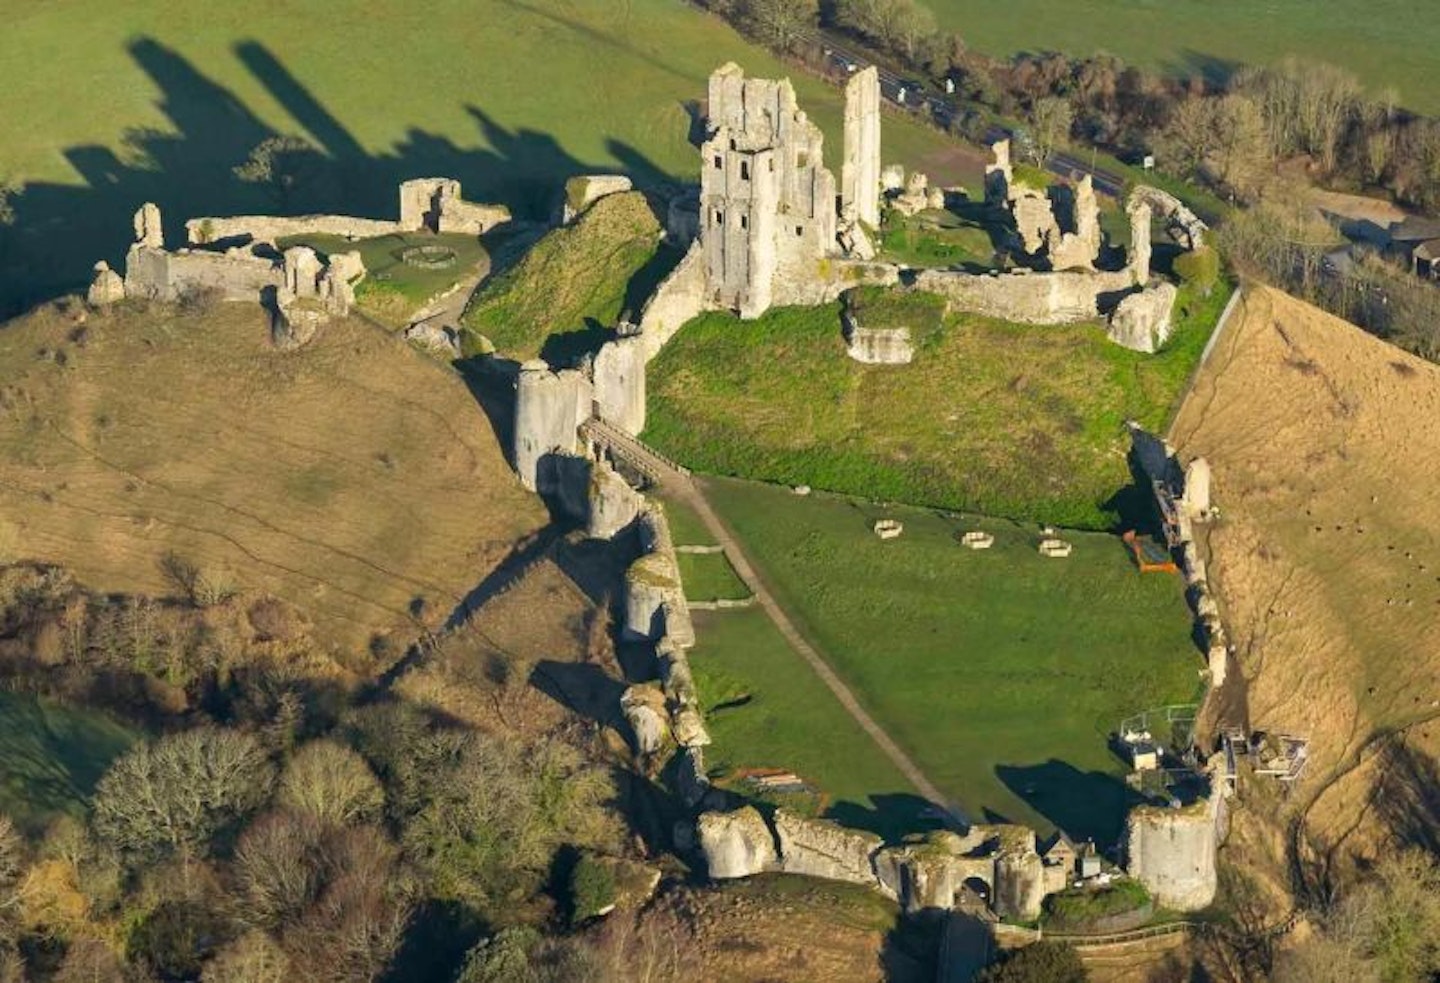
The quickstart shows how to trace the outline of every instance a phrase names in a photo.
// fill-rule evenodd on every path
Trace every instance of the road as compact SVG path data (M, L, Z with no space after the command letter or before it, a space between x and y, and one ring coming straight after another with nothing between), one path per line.
M914 79L908 79L877 63L830 34L819 31L801 31L796 36L817 47L825 56L827 69L842 78L852 73L874 65L880 80L882 98L897 108L913 112L927 109L937 124L945 128L962 109L957 100L929 90ZM1052 155L1046 165L1047 170L1070 180L1079 175L1090 174L1096 191L1118 199L1124 194L1125 178L1119 175L1100 169L1072 154L1058 153ZM997 125L989 128L985 140L989 142L1013 136L1013 131Z
M586 426L600 431L611 450L622 457L629 457L641 471L655 476L662 492L692 509L718 545L722 547L733 568L754 595L757 603L792 649L812 668L846 711L871 738L919 793L956 824L965 825L965 820L959 811L867 711L818 650L808 642L776 599L729 529L710 506L697 482L637 440L607 425L592 421Z

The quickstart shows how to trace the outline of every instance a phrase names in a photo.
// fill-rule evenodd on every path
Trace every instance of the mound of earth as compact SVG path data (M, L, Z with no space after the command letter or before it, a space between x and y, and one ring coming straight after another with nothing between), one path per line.
M1440 368L1411 356L1338 319L1269 288L1249 290L1182 408L1171 436L1184 457L1205 456L1213 467L1213 493L1222 517L1209 527L1210 568L1248 687L1248 717L1251 728L1310 737L1309 770L1280 811L1297 820L1299 859L1316 859L1320 871L1373 856L1395 842L1440 845L1440 489L1435 479L1440 453ZM1235 724L1245 716L1243 698L1226 691L1216 705Z
M522 361L543 354L554 363L572 350L594 347L588 343L611 328L628 308L637 320L641 306L660 276L638 276L656 255L661 226L643 195L637 191L607 195L588 208L574 223L546 234L516 264L488 281L473 297L463 319L465 354L493 350Z
M896 906L862 887L789 875L766 875L707 888L682 887L663 893L641 918L653 926L665 926L664 934L684 956L687 977L698 981L818 983L843 980L858 983L918 983L935 979L933 939L921 929L898 927Z
M337 649L360 650L375 637L441 623L521 539L543 525L544 512L512 476L488 422L459 377L360 320L331 322L305 350L283 354L269 344L268 317L259 306L234 304L202 312L132 305L105 315L48 306L8 325L0 336L0 561L32 560L64 565L95 590L143 594L264 592L289 601L314 621L316 637Z

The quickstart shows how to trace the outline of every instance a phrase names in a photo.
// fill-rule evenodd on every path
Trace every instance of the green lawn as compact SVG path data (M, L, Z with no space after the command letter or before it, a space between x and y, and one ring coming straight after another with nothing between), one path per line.
M689 141L692 111L705 100L707 74L732 59L757 76L793 75L801 104L827 133L828 162L838 175L842 96L835 86L791 71L717 19L673 0L434 0L426 4L340 2L319 12L277 0L226 5L137 0L127 2L9 0L0 38L0 119L12 122L0 144L0 178L24 185L13 229L0 229L0 308L86 282L97 257L119 264L131 239L130 216L147 199L162 206L172 243L179 240L183 220L198 215L323 211L390 217L397 215L396 182L436 174L458 177L471 200L504 202L520 215L543 216L559 195L565 179L577 173L625 172L648 188L696 178L699 156ZM306 136L324 151L321 160L285 195L239 181L232 171L261 140L278 133ZM940 182L957 180L953 142L905 117L886 113L884 159L922 167Z
M466 355L495 351L521 361L541 355L555 365L577 354L598 349L623 314L637 320L644 300L679 258L675 250L657 248L661 226L641 192L610 195L591 206L573 224L549 232L508 269L491 279L473 296L463 318L462 346Z
M724 553L703 554L683 553L677 555L679 569L687 599L694 601L734 600L748 598L751 593L733 569Z
M408 316L431 298L472 273L478 264L487 259L485 248L478 237L452 234L439 235L427 234L388 235L356 241L328 235L300 236L281 240L279 246L308 245L323 255L359 250L368 274L357 290L357 305L384 322L397 327L403 327ZM406 249L419 246L440 246L453 252L456 260L448 266L436 268L406 263L403 257Z
M993 267L997 242L989 229L994 226L994 216L988 215L982 205L975 205L962 216L948 211L927 210L916 216L906 217L893 210L887 212L880 235L880 255L882 259L917 267L934 267L963 266L988 268Z
M873 741L856 724L806 663L789 648L762 610L754 609L694 613L698 643L691 653L691 664L714 744L706 750L706 768L718 779L740 768L775 768L793 771L829 798L828 814L840 821L894 836L913 830L923 803Z
M1219 73L1235 62L1270 63L1291 54L1340 65L1354 72L1373 91L1394 85L1404 106L1430 113L1440 112L1440 92L1434 83L1440 64L1440 20L1433 5L1412 0L1166 0L1018 0L998 6L988 0L926 0L943 27L959 32L972 48L1006 57L1018 51L1060 50L1077 55L1106 50L1147 68L1180 74Z
M748 323L725 314L706 314L683 328L650 366L647 442L695 470L849 493L871 498L947 507L1084 528L1109 529L1121 521L1113 496L1128 484L1126 419L1159 429L1170 419L1228 294L1219 289L1209 299L1181 295L1179 328L1163 352L1147 357L1108 342L1102 326L1026 327L969 316L950 316L939 331L924 327L926 340L909 366L863 366L845 356L836 304L812 309L785 308Z
M112 760L129 747L137 735L96 712L74 710L26 696L0 692L0 812L31 833L37 833L57 815L83 816L91 791Z
M706 479L707 497L742 541L774 591L871 712L940 787L972 818L1001 817L1110 841L1118 832L1125 801L1121 763L1107 750L1107 738L1125 716L1141 709L1196 699L1201 660L1190 642L1190 618L1178 577L1138 574L1119 539L1101 534L1064 532L1076 549L1069 559L1044 559L1035 552L1038 530L996 520L947 517L920 509L880 507L835 495L794 496L782 488L723 479ZM715 634L727 621L703 622L695 665L711 647L723 653L716 661L728 670L733 659L764 673L758 679L806 707L803 663L777 645L770 650ZM863 775L855 742L814 739L830 732L809 723L796 729L764 724L774 764L819 768L824 762ZM727 723L724 710L716 716L717 741L754 748L761 722ZM956 544L956 533L979 527L998 539L990 551L970 551ZM906 529L898 540L880 541L870 527L882 515L900 518Z

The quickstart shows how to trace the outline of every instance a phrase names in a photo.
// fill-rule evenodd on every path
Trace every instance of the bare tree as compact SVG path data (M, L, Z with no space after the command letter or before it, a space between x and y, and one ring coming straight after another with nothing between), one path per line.
M200 983L282 983L291 978L289 971L289 960L282 948L264 932L252 931L221 949L203 970Z
M782 50L793 50L803 33L815 27L819 18L818 0L744 0L739 9L743 24L766 44Z
M116 761L97 786L91 822L102 843L132 861L180 851L205 851L216 834L254 810L268 798L274 771L260 745L250 736L234 731L203 728L170 735L139 745Z
M344 824L367 821L380 817L385 803L383 789L373 772L361 756L349 748L330 740L318 740L302 746L285 768L280 780L278 801L288 808L308 814L325 823Z
M321 888L322 870L321 840L323 831L320 823L311 816L280 812L266 814L255 821L239 839L233 863L236 880L246 898L241 913L245 921L259 928L278 928L299 915L311 904Z

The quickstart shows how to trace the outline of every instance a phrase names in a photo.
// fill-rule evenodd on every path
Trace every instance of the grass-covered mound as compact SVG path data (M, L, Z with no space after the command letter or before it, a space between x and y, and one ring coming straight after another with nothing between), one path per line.
M301 351L279 352L269 343L269 316L256 304L220 304L207 311L128 303L101 314L46 307L0 330L0 461L0 562L31 560L63 565L96 591L170 596L178 591L176 569L191 569L217 589L271 593L308 613L320 641L360 653L377 632L412 637L419 620L435 626L508 554L515 542L544 523L543 509L517 482L485 417L460 378L385 332L355 320L333 320Z
M464 316L463 346L467 355L491 350L521 360L539 355L548 344L569 346L579 339L561 340L561 336L595 336L611 328L627 307L637 308L644 298L630 297L630 282L656 256L661 226L643 195L635 191L602 197L572 224L545 235L513 266L490 281L475 294Z
M1108 737L1126 716L1151 707L1192 701L1198 694L1199 658L1190 639L1191 620L1178 576L1138 573L1122 542L1112 535L1065 532L1075 551L1063 560L1037 554L1038 529L979 517L955 519L920 509L876 506L823 493L803 497L760 483L706 479L705 493L779 599L869 711L941 790L976 821L990 815L1110 842L1118 835L1127 799L1124 763L1107 749ZM693 661L702 700L711 700L706 673L728 674L753 686L754 701L710 714L716 745L706 760L792 768L848 792L854 788L889 791L860 766L868 760L863 733L823 729L824 690L799 655L719 616L701 627ZM958 544L957 535L974 528L994 534L993 548L974 552ZM898 539L882 542L871 530L878 518L898 518L905 528Z
M1152 356L1134 353L1108 342L1102 324L1051 327L1020 326L973 316L950 316L932 330L924 307L915 316L916 358L909 366L865 366L846 357L837 307L777 309L752 322L717 313L704 315L683 328L650 366L647 441L695 470L813 487L873 498L970 510L1081 528L1106 529L1117 521L1107 502L1131 480L1125 458L1127 418L1160 428L1172 413L1227 297L1222 288L1203 300L1181 293L1179 327L1164 351ZM881 299L868 292L862 303L881 309Z

